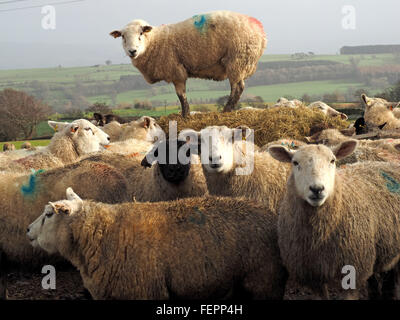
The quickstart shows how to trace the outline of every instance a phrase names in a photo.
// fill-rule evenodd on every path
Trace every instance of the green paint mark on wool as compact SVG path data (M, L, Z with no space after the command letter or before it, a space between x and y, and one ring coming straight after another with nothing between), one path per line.
M395 193L400 194L400 183L388 174L388 173L381 171L381 174L383 178L387 181L386 186L388 190L392 193Z
M197 30L201 33L205 33L207 30L207 19L206 15L197 15L193 16L194 21L194 25Z
M193 223L197 224L198 225L204 225L205 223L206 218L204 214L198 207L194 207L194 210L197 216L198 217L190 216L188 220Z

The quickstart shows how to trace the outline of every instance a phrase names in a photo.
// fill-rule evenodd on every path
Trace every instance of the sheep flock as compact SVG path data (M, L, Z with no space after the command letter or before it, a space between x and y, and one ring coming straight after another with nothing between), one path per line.
M142 20L136 20L110 35L122 38L124 50L149 83L165 80L174 84L183 110L177 123L145 116L133 122L114 115L95 114L95 120L77 119L71 122L47 122L55 131L48 147L34 148L28 143L19 151L8 142L0 156L0 300L14 297L8 282L10 272L37 273L44 264L79 275L82 285L93 299L163 300L168 299L243 299L272 300L293 299L293 288L307 292L309 299L397 299L400 261L400 122L393 104L379 98L360 96L365 115L354 123L343 113L320 101L305 105L300 101L281 98L270 108L264 111L249 107L235 113L230 111L238 101L244 88L244 80L255 72L256 64L267 43L261 23L254 18L230 12L216 12L197 16L176 24L154 27ZM185 84L188 77L231 81L231 94L224 111L225 118L199 113L190 114L185 92ZM253 125L261 118L270 116L292 118L292 126L302 126L301 131L282 130L265 138L268 128ZM317 120L306 125L295 122L298 111ZM197 52L190 51L190 43L197 43ZM196 126L184 128L191 120ZM219 123L206 122L212 118Z

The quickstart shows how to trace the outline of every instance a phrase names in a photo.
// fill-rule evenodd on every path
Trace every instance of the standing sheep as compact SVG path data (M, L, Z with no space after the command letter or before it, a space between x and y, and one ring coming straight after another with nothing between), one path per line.
M49 253L59 253L79 269L85 286L95 299L150 299L154 300L177 299L219 299L233 297L243 297L257 299L282 299L287 275L281 264L276 234L276 216L260 205L243 199L208 197L156 203L128 203L117 205L110 205L82 200L70 187L67 191L67 199L48 204L39 218L29 226L27 235L33 246L42 248Z
M267 42L262 24L256 19L242 14L226 11L217 11L209 13L198 15L179 23L154 27L142 20L134 20L123 29L114 31L109 34L115 38L122 37L123 47L126 53L131 59L132 63L143 75L146 81L151 84L164 80L168 83L173 83L182 107L182 117L189 116L189 106L186 95L186 82L188 78L195 78L210 79L218 81L229 79L231 87L231 93L223 111L231 111L239 100L245 86L244 81L256 71L257 62L263 53Z
M103 150L103 146L109 145L109 136L87 120L81 119L76 120L71 123L48 121L48 124L57 131L51 140L49 145L45 148L29 156L12 161L5 161L8 159L2 159L0 166L0 170L23 172L28 172L32 169L38 170L43 169L59 167L77 161L79 157L86 154Z
M377 162L370 162L350 165L343 169L336 169L335 161L351 154L357 146L357 141L345 141L332 151L328 147L321 145L312 145L303 147L296 151L290 151L282 146L271 146L269 151L277 160L292 164L292 172L288 180L285 195L279 209L278 228L279 247L283 261L291 276L301 284L309 287L322 296L328 298L327 286L336 287L348 298L357 298L359 290L372 275L392 270L398 262L400 255L400 166L396 164ZM354 267L356 288L346 291L342 286L342 280L345 275L341 272L345 266Z

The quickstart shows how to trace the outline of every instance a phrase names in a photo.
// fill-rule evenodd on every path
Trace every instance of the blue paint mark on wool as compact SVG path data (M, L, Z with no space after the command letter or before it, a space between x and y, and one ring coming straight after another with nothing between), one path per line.
M197 15L193 16L194 21L194 25L199 32L204 33L206 30L206 26L207 20L206 15Z
M381 174L383 178L387 181L386 186L387 188L390 192L400 194L400 183L388 174L388 173L381 171Z
M32 173L29 177L29 180L27 185L23 185L21 188L21 191L24 196L26 196L33 195L36 190L37 182L37 175L45 171L42 169L36 171L32 169Z

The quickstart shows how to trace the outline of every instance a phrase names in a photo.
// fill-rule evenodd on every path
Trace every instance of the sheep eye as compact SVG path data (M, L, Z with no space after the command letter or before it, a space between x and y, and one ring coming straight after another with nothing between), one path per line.
M296 166L298 166L299 163L297 161L293 161L293 165Z
M52 215L53 217L54 212L49 212L44 215L48 218L50 218Z
M335 162L335 159L333 159L329 162L332 164L336 163Z

